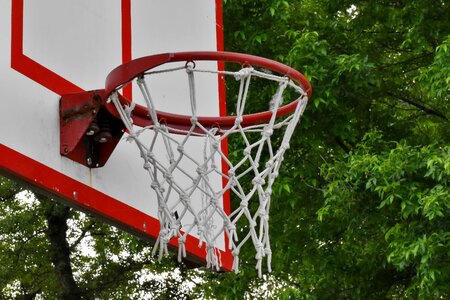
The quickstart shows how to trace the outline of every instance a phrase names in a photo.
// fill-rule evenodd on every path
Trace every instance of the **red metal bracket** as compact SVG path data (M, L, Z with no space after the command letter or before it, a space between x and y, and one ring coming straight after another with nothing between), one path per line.
M62 95L60 102L60 154L79 163L91 168L102 167L106 162L119 142L125 129L122 121L109 113L104 107L106 100L106 95L104 90L96 90L92 91Z

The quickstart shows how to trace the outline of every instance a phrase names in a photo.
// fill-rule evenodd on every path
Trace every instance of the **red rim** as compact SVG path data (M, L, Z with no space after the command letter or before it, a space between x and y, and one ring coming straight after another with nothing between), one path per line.
M171 62L186 61L215 61L234 62L243 65L249 65L261 67L274 71L288 77L302 87L310 98L312 91L311 85L304 75L292 68L281 63L268 59L246 54L227 52L179 52L177 53L168 53L149 56L136 59L119 66L108 74L106 80L105 89L108 96L120 87L128 83L145 72L163 64ZM165 112L157 111L158 120L182 129L191 126L191 116L187 115L182 115ZM236 116L200 117L199 115L198 119L199 123L208 128L215 127L228 128L234 125ZM268 122L273 114L269 111L244 115L241 124L243 126L248 126ZM134 124L143 127L147 126L152 124L147 108L137 104L133 112L133 118ZM278 109L276 116L281 117L293 113L301 96L294 101ZM111 102L105 105L109 112L118 117L118 113ZM120 102L124 105L130 105L132 101L120 95Z

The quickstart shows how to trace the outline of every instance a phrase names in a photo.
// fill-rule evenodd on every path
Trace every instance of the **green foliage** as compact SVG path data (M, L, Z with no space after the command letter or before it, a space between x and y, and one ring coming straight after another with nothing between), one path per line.
M405 290L405 295L412 295L427 298L444 297L450 293L448 285L443 283L450 281L450 268L448 264L450 249L450 223L448 219L450 212L450 191L449 187L450 171L450 146L429 145L425 146L409 146L405 141L386 143L379 131L368 134L355 150L338 163L323 166L322 173L328 182L324 190L325 204L318 212L318 219L323 222L331 220L346 224L345 235L363 226L365 234L371 233L371 241L384 238L383 242L377 245L377 254L385 259L399 274L410 273L409 283L397 282L392 285L390 293L400 288ZM376 225L367 229L363 224L376 215ZM346 247L344 242L339 247ZM351 215L351 221L347 220Z
M413 297L436 298L449 296L445 282L448 278L448 246L446 228L448 215L448 148L450 134L448 96L448 40L450 24L444 16L450 14L450 4L444 1L417 1L403 2L381 1L289 1L288 5L280 6L280 1L225 1L225 19L226 50L251 53L279 60L301 71L310 79L313 87L313 98L295 134L273 193L271 209L271 239L273 250L273 276L281 285L273 288L274 298L398 298ZM214 295L242 295L253 286L261 286L253 271L244 268L245 278L236 279L231 293L227 288L232 283L219 285L209 282ZM244 253L244 262L251 266L253 261L252 253ZM254 42L251 36L261 36L260 42Z
M61 279L52 260L52 251L59 251L51 246L47 235L49 230L47 216L60 218L68 224L68 230L62 229L71 252L70 259L74 277L84 299L139 299L150 297L157 299L185 299L190 290L186 285L192 275L185 268L168 259L158 264L150 255L151 248L148 243L110 226L97 221L85 215L66 208L62 205L41 197L39 202L31 192L22 192L23 187L0 176L0 266L0 299L22 298L39 296L43 299L61 299ZM177 274L174 270L181 270Z
M450 60L450 36L447 36L445 40L437 47L433 61L430 65L426 67L421 69L421 73L418 77L419 82L423 83L423 87L428 94L429 98L438 98L445 99L447 103L443 103L444 106L448 111L449 107L448 102L450 94L449 88L450 82L450 68L449 64Z
M30 193L20 193L22 188L15 183L5 178L0 178L0 253L0 295L0 299L12 298L21 295L32 295L36 293L42 293L43 296L50 298L55 297L55 278L51 262L48 256L48 252L47 241L45 237L45 220L38 205L31 201L24 201L19 198L31 197Z
M92 298L132 299L146 292L160 299L180 298L275 299L354 299L404 298L449 299L450 263L450 198L448 185L450 168L449 86L450 82L450 2L438 0L390 1L270 0L225 0L224 4L225 50L249 53L281 61L299 70L309 78L313 87L313 97L294 135L273 191L270 216L273 272L262 280L256 277L254 251L249 247L241 250L241 270L239 274L217 274L202 270L187 270L169 259L159 264L149 257L148 245L122 232L78 214L70 214L68 239L73 250L72 262L78 284ZM52 299L57 290L56 277L49 261L44 233L45 223L40 206L19 201L15 196L21 187L2 179L0 186L1 263L0 275L1 291L7 295L31 293L42 290L42 295ZM272 89L255 81L254 104L251 108L258 112L267 108L262 96L270 95ZM243 147L230 139L230 159L239 153L234 150ZM227 95L236 95L234 82L227 82ZM82 243L92 248L92 253L83 253ZM157 279L148 274L160 274Z

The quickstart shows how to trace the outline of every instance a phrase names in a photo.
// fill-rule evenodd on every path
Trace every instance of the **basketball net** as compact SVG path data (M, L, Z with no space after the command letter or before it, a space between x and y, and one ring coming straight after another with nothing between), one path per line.
M237 272L239 268L239 254L242 247L247 241L251 241L256 251L255 259L259 276L262 276L262 261L266 258L268 271L271 271L271 251L269 235L269 214L273 184L278 175L285 151L289 148L289 142L300 117L304 111L308 98L304 90L288 78L261 71L251 67L245 67L235 72L197 69L193 63L187 63L184 67L148 72L135 79L147 106L152 125L143 128L133 127L133 113L134 105L121 105L117 92L112 93L109 100L113 102L128 132L127 140L136 143L143 161L143 167L148 174L151 187L157 196L160 231L152 252L160 258L168 253L168 244L174 238L178 244L178 261L187 256L185 245L188 235L198 236L198 247L205 246L207 267L218 270L222 267L221 252L217 246L219 242L225 240L234 258L232 269ZM239 83L236 108L231 114L236 116L234 124L227 128L204 126L199 120L197 113L198 106L196 93L195 76L199 72L203 72L234 77ZM191 110L191 125L184 128L165 123L158 118L157 111L149 86L152 77L160 73L182 71L186 73L189 86L189 98ZM270 121L251 125L243 125L246 108L252 103L247 103L252 78L260 78L276 84L276 91L269 101ZM293 113L283 117L277 117L277 110L282 106L283 94L290 88L299 100ZM203 152L200 160L198 153L189 153L189 140L203 143ZM223 198L231 195L232 203L238 203L231 212L223 204ZM162 157L155 154L156 147L163 147L166 154ZM228 139L232 149L228 155L226 145ZM213 177L216 183L218 177L223 184L219 186L213 184ZM214 218L224 221L219 223L214 222ZM182 175L183 181L177 180Z

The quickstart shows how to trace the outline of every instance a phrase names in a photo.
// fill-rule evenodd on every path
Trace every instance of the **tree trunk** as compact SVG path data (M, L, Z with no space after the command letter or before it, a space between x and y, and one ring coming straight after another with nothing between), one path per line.
M46 234L49 242L49 255L54 266L60 291L60 295L61 299L66 299L70 300L81 299L82 294L80 289L74 279L70 259L70 250L67 241L66 233L68 229L67 220L69 216L70 208L39 195L37 197L43 208L44 213L48 226Z

